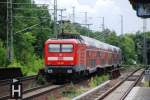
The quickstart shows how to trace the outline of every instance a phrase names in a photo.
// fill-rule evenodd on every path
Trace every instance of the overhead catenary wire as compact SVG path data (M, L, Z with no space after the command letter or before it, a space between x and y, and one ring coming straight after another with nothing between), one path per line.
M49 6L51 4L41 4L29 3L11 3L14 5L44 5ZM11 2L0 2L0 4L9 4Z
M100 27L100 29L101 27L103 32L105 29L105 17L97 17L101 19L102 19L102 23Z
M19 18L32 19L39 19L40 18L45 19L49 19L51 17L38 17L30 16L32 17L20 16L12 16L15 18Z
M24 32L38 26L42 24L40 23L47 22L47 20L44 21L37 24L35 24L29 27L27 27L21 30L14 33L15 34Z

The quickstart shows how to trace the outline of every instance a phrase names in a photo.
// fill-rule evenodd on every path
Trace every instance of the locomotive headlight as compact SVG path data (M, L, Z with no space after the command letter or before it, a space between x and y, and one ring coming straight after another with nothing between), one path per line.
M47 71L49 72L47 73L53 73L53 70L51 69Z
M67 70L67 73L72 73L72 70Z
M63 60L68 61L73 61L75 59L72 57L63 57Z

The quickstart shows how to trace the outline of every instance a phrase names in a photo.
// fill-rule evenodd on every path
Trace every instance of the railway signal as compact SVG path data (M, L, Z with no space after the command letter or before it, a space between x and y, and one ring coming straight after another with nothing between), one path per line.
M10 91L11 95L10 93L11 99L22 99L22 86L21 82L17 79L12 79L11 86L11 93Z

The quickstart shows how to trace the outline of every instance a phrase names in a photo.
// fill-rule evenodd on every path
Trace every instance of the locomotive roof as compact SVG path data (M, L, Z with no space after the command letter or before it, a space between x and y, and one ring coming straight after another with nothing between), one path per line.
M58 41L58 43L62 42L63 43L68 42L73 43L71 42L78 43L78 41L76 41L76 39L49 39L45 42L48 43L57 43ZM63 40L64 40L63 42L62 40ZM67 40L66 42L65 40Z
M59 34L58 37L60 39L50 39L46 42L50 41L49 40L57 42L55 41L59 42L63 40L61 39L65 40L69 40L70 42L79 43L80 41L84 41L85 44L90 46L93 47L100 48L106 50L110 50L115 52L116 50L116 52L121 50L120 49L120 48L117 47L106 43L100 41L89 37L77 34Z

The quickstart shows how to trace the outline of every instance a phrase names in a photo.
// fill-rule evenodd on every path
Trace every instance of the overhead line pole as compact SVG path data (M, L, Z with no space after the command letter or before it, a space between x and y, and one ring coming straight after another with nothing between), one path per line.
M7 23L7 60L8 58L9 62L13 62L12 61L14 57L14 53L13 48L14 50L13 43L13 13L12 8L13 10L12 5L12 0L7 0L7 19L6 17Z
M123 36L123 16L121 14L121 33Z
M100 29L101 27L103 32L105 29L105 18L103 17L97 17L102 19L102 23Z
M102 17L103 22L102 27L103 32L105 29L105 19L106 18Z
M145 19L143 19L143 26L144 40L144 47L143 51L144 51L143 55L143 59L145 67L146 69L147 67L147 41L146 36L147 24L147 20Z
M85 16L85 24L87 24L87 12L84 12Z
M93 24L88 24L87 21L88 23L87 19L88 21L88 12L83 12L85 16L85 23L80 25L86 25L88 29L89 30L90 30L90 26ZM88 35L89 37L89 32Z
M75 23L75 7L72 7L73 11L73 23Z
M54 0L54 33L56 36L57 39L57 0Z
M88 29L89 30L90 30L90 26L94 24L79 24L82 25L86 25ZM88 33L88 38L89 36L89 31Z
M61 15L60 14L61 18L60 21L61 19L60 23L62 32L63 34L63 11L66 11L66 9L60 9Z
M10 54L10 59L11 63L14 57L14 48L13 43L14 41L13 34L14 36L13 31L13 13L12 8L13 10L12 5L12 0L10 0L10 34L11 42L10 40L11 44L11 48L10 51L11 49Z
M12 8L13 10L12 5L12 0L10 0L10 35L11 41L10 39L11 44L10 49L10 59L11 63L14 57L14 53L13 55L14 51L13 48L14 50L13 43L13 16L12 18L13 14Z
M9 2L8 1L10 0L7 0L7 19L6 17L7 29L6 28L7 33L6 31L7 37L7 42L6 40L7 46L7 59L9 60L10 59L10 55L8 54L10 54L9 50L10 52L9 45Z

